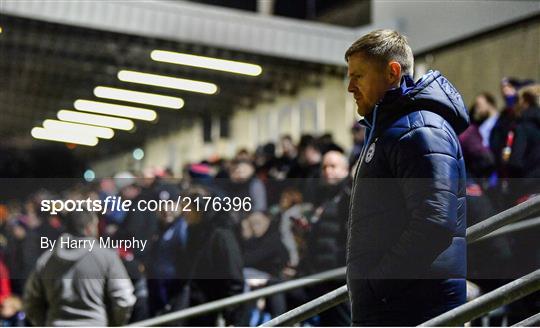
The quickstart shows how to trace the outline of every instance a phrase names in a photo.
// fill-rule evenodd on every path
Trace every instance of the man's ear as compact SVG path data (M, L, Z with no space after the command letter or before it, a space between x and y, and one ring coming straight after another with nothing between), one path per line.
M387 77L389 82L393 85L399 85L401 78L401 65L396 61L390 61L388 65L388 72Z

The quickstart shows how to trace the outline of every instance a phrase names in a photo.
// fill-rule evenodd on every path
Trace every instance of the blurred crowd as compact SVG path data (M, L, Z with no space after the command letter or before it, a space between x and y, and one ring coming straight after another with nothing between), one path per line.
M127 321L133 322L286 281L344 266L350 191L354 167L364 143L364 128L357 123L350 128L354 147L346 150L334 142L331 134L302 136L296 144L290 136L282 136L277 144L269 143L260 146L254 152L239 150L233 159L211 159L186 165L180 177L174 176L169 168L154 168L139 172L119 172L115 176L90 183L78 183L65 190L35 190L26 200L13 200L0 205L0 316L4 326L19 326L37 322L34 313L25 310L26 297L37 297L37 293L28 294L25 285L44 250L40 247L40 237L56 239L66 230L66 217L40 212L40 202L44 199L103 199L114 195L133 200L168 200L183 196L192 198L215 197L250 197L252 205L250 211L198 211L166 210L151 212L113 210L98 216L97 234L120 240L134 238L148 241L147 250L116 250L132 283L135 302ZM477 95L470 107L471 125L460 137L468 171L468 226L473 225L540 192L540 84L506 77L501 83L502 104L498 104L494 95L484 92ZM540 248L530 243L539 232L535 230L505 236L469 247L469 270L476 288L483 294L510 280L510 273L489 276L489 271L519 262L524 274L540 266ZM228 325L255 326L344 284L345 280L333 280L263 299L215 313L171 324L214 326L217 322ZM342 304L309 320L305 325L350 326L348 304ZM514 320L540 309L539 297L534 295L514 307L504 308L498 320Z

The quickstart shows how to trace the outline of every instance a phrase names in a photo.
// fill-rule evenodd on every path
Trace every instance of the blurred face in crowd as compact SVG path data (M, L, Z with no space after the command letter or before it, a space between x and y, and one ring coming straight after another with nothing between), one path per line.
M290 138L282 138L281 141L281 145L283 154L287 156L291 155L293 157L296 151L295 146Z
M305 160L308 165L313 165L317 164L321 162L321 155L320 151L316 148L312 146L307 146L304 151L304 156Z
M196 206L190 206L190 211L187 211L183 212L184 218L186 222L189 226L195 225L201 222L202 220L202 214L199 210L198 212Z
M137 186L133 184L134 185L125 186L127 187L122 188L121 192L120 192L122 197L126 199L134 199L138 196L140 192L140 188Z
M513 85L506 81L503 81L501 84L501 92L503 96L504 97L508 97L517 96L517 91L515 87Z
M22 303L20 299L18 297L14 296L8 296L3 302L0 306L0 316L3 318L10 318L16 314L17 312L22 310Z
M511 108L515 106L517 101L518 96L516 87L514 86L506 80L503 80L501 84L501 91L506 107Z
M293 206L302 202L302 195L299 191L295 190L285 190L281 195L279 204L281 209L284 210L288 209Z
M165 206L160 210L157 212L160 223L164 226L167 226L174 222L176 218L180 216L182 213L180 209L176 210L173 208L165 207Z
M93 214L92 215L92 219L90 223L86 226L85 231L85 236L89 237L93 237L95 238L99 237L99 226L98 228L99 221L97 216Z
M401 67L399 63L392 61L385 65L367 57L361 53L354 53L348 59L348 74L349 80L348 91L353 94L357 107L357 113L362 116L365 116L372 112L375 106L382 98L388 89L399 86L401 74Z
M540 84L536 84L525 87L519 91L518 96L518 103L516 108L518 115L521 115L522 113L530 108L534 108L539 107L540 101Z
M230 175L231 179L234 183L241 183L246 181L251 178L251 177L254 173L254 169L253 165L248 162L241 162L237 163L232 166Z
M347 160L344 155L336 151L328 151L323 158L322 169L322 175L324 180L326 184L334 185L338 183L348 176L349 170Z
M242 231L242 235L244 239L256 238L260 237L264 235L268 229L270 224L270 218L264 214L259 212L255 212L244 219L241 223Z
M488 102L484 96L480 95L476 97L475 102L475 108L474 119L478 121L484 120L485 119L492 115L492 113L495 113L496 109Z

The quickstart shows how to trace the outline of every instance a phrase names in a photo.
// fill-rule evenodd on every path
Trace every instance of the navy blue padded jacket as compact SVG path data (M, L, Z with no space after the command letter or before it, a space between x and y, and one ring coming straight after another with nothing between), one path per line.
M415 83L408 75L404 77L399 88L389 90L371 113L361 123L367 126L365 146L357 165L351 198L347 247L347 278L352 306L353 322L357 324L368 318L367 324L416 324L465 301L466 243L465 166L457 135L467 128L469 120L466 108L457 90L438 71L430 71ZM394 312L397 321L378 321L378 315L390 318ZM396 317L417 316L411 322Z

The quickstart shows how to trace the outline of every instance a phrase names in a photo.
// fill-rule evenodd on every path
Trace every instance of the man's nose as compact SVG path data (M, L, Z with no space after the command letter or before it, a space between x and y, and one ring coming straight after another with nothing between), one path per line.
M348 85L348 92L353 93L355 92L356 88L356 87L352 81L350 81Z

